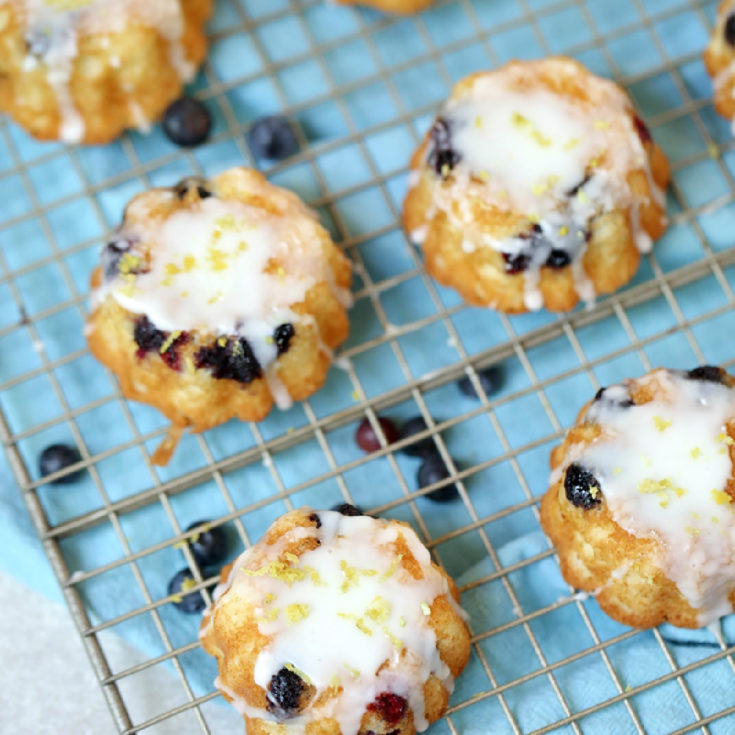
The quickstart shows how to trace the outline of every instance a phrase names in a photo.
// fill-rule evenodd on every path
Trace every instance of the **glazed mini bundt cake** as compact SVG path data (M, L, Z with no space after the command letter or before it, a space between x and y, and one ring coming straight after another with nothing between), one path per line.
M457 84L426 138L412 158L410 188L404 206L403 224L410 238L423 247L428 271L441 283L456 288L469 303L515 313L544 307L558 312L572 309L580 299L589 302L626 284L636 272L642 252L647 252L666 227L664 190L670 177L667 160L634 110L626 93L617 84L594 75L572 59L558 57L539 61L513 62L495 71L473 74Z
M257 171L235 167L208 180L189 178L172 188L155 189L137 196L127 207L122 225L103 249L101 266L92 275L92 309L86 332L91 353L117 374L124 396L156 406L178 427L201 431L233 418L256 421L265 417L274 403L287 409L293 400L305 399L323 384L331 363L331 350L346 338L349 326L345 308L350 302L351 266L317 219L295 194L268 183Z
M714 103L718 113L729 120L735 120L735 0L724 0L719 6L710 42L705 52L704 59L707 70L713 81L715 92Z
M34 136L41 139L58 139L68 143L105 143L115 138L127 127L147 129L179 94L184 83L192 79L206 52L204 26L211 12L212 0L6 0L0 4L0 110L8 113Z
M215 684L244 717L248 735L371 735L413 735L444 715L455 680L469 658L469 635L453 581L431 561L429 553L409 526L397 521L304 508L285 514L273 524L262 539L224 570L211 607L204 615L200 635L203 649L217 658L219 674Z
M558 551L563 576L571 586L593 593L602 608L614 619L631 626L650 627L666 621L680 627L697 628L734 611L735 599L735 379L717 366L703 366L687 372L660 369L602 390L584 408L562 445L552 452L552 482L541 503L541 523Z

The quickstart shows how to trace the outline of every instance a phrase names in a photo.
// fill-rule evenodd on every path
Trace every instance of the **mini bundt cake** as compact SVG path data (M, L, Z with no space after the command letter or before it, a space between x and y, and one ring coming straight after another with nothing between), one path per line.
M315 392L323 383L331 363L331 350L346 338L349 326L345 308L350 302L351 266L314 215L295 194L268 183L257 171L235 167L208 180L189 178L172 188L153 189L138 196L127 207L122 225L102 250L102 263L92 276L92 309L86 332L90 349L97 358L117 374L124 396L156 406L178 427L201 431L233 418L258 421L267 415L274 402L283 409Z
M441 283L456 288L468 303L514 313L545 307L558 312L572 309L580 299L588 302L627 283L637 270L641 252L647 252L666 227L664 190L670 177L667 160L636 113L626 93L617 84L594 75L572 59L558 57L539 61L513 62L497 70L471 75L458 83L427 136L412 158L410 188L404 207L403 224L410 238L423 246L428 271Z
M735 120L735 0L724 0L719 6L711 39L704 56L705 65L709 74L713 80L715 92L715 107L719 114L731 121Z
M563 576L571 586L593 593L604 611L627 626L650 627L666 621L680 627L697 628L733 611L735 597L735 379L716 366L703 366L687 372L660 369L602 390L585 407L562 445L552 452L552 485L541 501L541 523L558 551Z
M203 648L217 658L219 674L215 684L244 717L248 735L303 733L310 735L413 735L444 715L455 679L469 660L469 635L453 581L431 561L429 553L408 524L365 516L304 508L285 514L272 525L263 539L223 570L212 607L204 614L200 635Z
M62 140L68 143L105 143L117 137L125 128L136 127L145 130L179 94L183 84L193 78L206 50L205 24L210 14L212 0L6 0L0 4L0 111L5 111L37 138Z

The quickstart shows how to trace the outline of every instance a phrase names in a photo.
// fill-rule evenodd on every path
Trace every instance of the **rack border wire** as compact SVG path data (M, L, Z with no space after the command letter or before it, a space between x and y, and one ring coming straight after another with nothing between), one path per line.
M708 151L731 152L733 143L716 143L702 116L710 100L694 98L680 69L700 56L698 52L672 59L656 27L689 8L707 29L712 0L675 0L650 13L644 0L631 0L637 20L602 32L584 0L519 1L519 16L485 28L472 0L438 1L437 7L457 6L472 25L472 33L444 44L437 43L421 15L408 22L426 47L423 53L392 65L385 60L376 38L380 32L395 30L400 21L352 9L356 31L330 41L319 41L307 16L322 0L284 0L275 11L255 16L247 3L229 2L238 22L212 34L212 42L247 33L259 60L259 70L227 81L219 78L211 62L204 63L205 86L196 95L215 104L225 126L211 141L233 143L241 161L254 164L243 135L248 125L240 120L227 93L263 76L272 81L280 109L293 118L322 103L333 102L345 122L346 133L324 143L309 144L304 127L296 126L302 152L267 171L271 177L303 163L317 184L318 195L309 203L327 213L361 280L354 297L368 300L382 329L381 334L348 347L342 353L345 372L358 401L347 408L321 416L308 399L303 405L307 423L291 432L268 438L253 424L254 446L218 459L203 434L194 439L206 461L203 467L163 480L151 466L148 446L164 434L163 427L142 433L118 387L109 395L76 407L70 405L55 371L87 354L83 348L53 359L39 348L39 366L0 383L0 395L33 377L47 377L61 414L24 430L14 431L0 401L0 439L120 733L137 733L190 710L203 733L213 733L201 708L218 694L196 696L179 658L196 648L196 642L174 646L159 613L170 598L155 598L138 563L161 549L186 541L171 500L178 494L211 479L227 510L213 522L232 524L245 547L252 542L244 521L250 514L280 499L290 509L293 495L333 479L345 501L354 501L345 474L376 459L386 459L401 495L372 509L384 513L404 506L437 560L441 544L476 532L495 570L463 586L464 592L498 581L518 612L515 618L490 630L473 631L472 648L492 688L450 706L445 724L454 735L461 732L454 716L481 700L496 698L513 733L525 732L505 694L529 680L546 679L564 716L532 731L538 735L569 725L572 732L583 733L581 719L621 702L637 733L645 732L634 697L668 681L675 682L691 710L693 723L676 731L710 733L709 725L735 712L735 706L703 716L684 675L724 659L735 677L735 649L720 636L718 652L682 666L658 630L653 635L671 671L635 687L625 688L608 654L611 647L637 636L637 630L602 639L581 599L574 595L525 613L510 576L554 555L551 549L505 566L487 529L493 522L524 510L537 515L537 499L523 472L517 457L560 438L564 425L548 395L551 386L566 378L586 376L591 390L600 386L595 369L619 357L635 355L645 370L653 367L646 349L668 335L682 334L696 359L706 361L695 330L700 324L735 310L734 278L725 273L735 265L735 247L713 250L698 217L734 203L735 180L722 155L692 154L674 162L673 172L713 159L728 191L703 205L691 206L675 179L670 190L678 211L671 222L691 227L702 250L702 258L675 268L663 268L655 250L648 258L652 277L598 303L591 310L575 312L533 329L520 332L511 317L498 315L507 339L485 350L468 352L453 320L466 307L446 304L435 283L426 274L415 248L406 249L412 265L398 274L375 279L360 249L380 236L396 232L401 215L388 185L406 172L405 164L381 169L369 151L367 139L400 125L417 145L423 131L414 123L434 110L435 102L412 107L406 106L394 76L432 64L446 88L455 80L446 56L469 45L479 45L494 66L502 62L492 37L507 31L529 28L543 54L554 53L540 24L560 12L574 9L586 23L590 38L564 49L570 56L599 49L616 80L629 87L666 73L674 82L682 104L651 117L653 127L685 117L692 120ZM205 170L194 152L172 153L145 161L127 135L120 143L128 164L124 172L93 182L77 149L54 150L25 161L6 122L1 122L0 137L13 160L0 179L18 176L32 205L26 213L0 221L0 233L31 220L39 222L51 253L32 262L13 268L0 249L0 287L6 286L21 318L0 328L0 339L23 329L41 346L40 322L69 309L85 319L87 293L78 287L66 259L100 241L96 236L62 248L48 218L49 206L37 195L30 169L67 156L102 233L111 226L97 195L110 188L136 181L150 187L159 168L182 161L195 174ZM70 427L83 460L74 468L89 471L102 506L58 523L50 523L37 490L44 484L33 479L19 445L31 436L62 423ZM428 425L424 436L432 438L450 470L449 479L412 491L394 457L403 443L387 445L377 417L380 410L411 400ZM120 685L128 678L167 661L179 679L186 702L134 723ZM151 616L165 652L122 670L113 671L98 634L141 615ZM93 622L78 586L123 565L131 570L144 604L105 621ZM563 667L592 654L600 657L617 693L594 706L579 709L570 704L556 675ZM566 606L575 607L593 644L560 660L548 661L532 622ZM102 523L110 523L124 556L84 572L70 573L60 543ZM445 432L463 422L486 417L503 450L494 457L467 467L456 466L445 440ZM536 670L501 683L480 643L511 630L522 631L539 661ZM431 326L442 326L457 352L456 361L416 378L400 339ZM474 476L500 463L508 463L524 499L488 515L479 510L465 483ZM137 450L150 475L149 487L113 501L96 466L105 459L126 450ZM93 453L75 419L109 403L119 407L132 438L108 449ZM544 435L519 445L511 442L496 411L524 396L538 399L551 428ZM430 532L418 502L424 495L454 482L470 521L437 535ZM400 386L370 396L351 360L379 346L389 348L404 378ZM366 416L380 439L381 449L371 456L340 463L330 444L329 433ZM133 551L120 518L154 504L162 509L175 532L171 538ZM58 267L70 298L30 314L26 313L21 279L49 265ZM446 420L434 420L426 395L467 373L480 400L478 407ZM313 439L318 444L329 470L291 486L283 478L273 456ZM416 278L425 290L434 312L396 328L380 297ZM390 215L390 223L354 234L336 203L365 191L376 191ZM623 73L607 45L634 32L646 32L662 61L635 73ZM346 101L348 95L376 82L384 85L397 113L382 122L359 126ZM370 174L365 181L333 189L318 164L319 157L354 145ZM259 462L266 466L276 492L244 506L233 498L226 476ZM294 18L308 48L283 60L272 59L258 32L266 25L286 18ZM518 362L529 384L501 397L487 396L477 376L481 368L512 357ZM315 60L327 90L307 101L292 103L279 74L290 66ZM326 54L350 42L362 43L375 71L351 81L339 82L326 60ZM626 332L627 344L590 359L584 350L579 331L614 317ZM565 337L579 364L548 378L540 377L530 351ZM676 290L714 277L726 302L694 316L687 316ZM635 330L629 311L663 298L676 323L642 338ZM209 601L209 584L184 542L182 550L200 591ZM55 208L80 197L76 191L52 202Z

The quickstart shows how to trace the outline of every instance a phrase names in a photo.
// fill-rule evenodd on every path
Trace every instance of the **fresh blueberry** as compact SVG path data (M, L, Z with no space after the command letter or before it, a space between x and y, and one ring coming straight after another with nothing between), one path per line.
M434 484L446 479L450 476L449 470L440 455L436 451L425 457L418 470L417 477L418 486L421 488ZM455 484L449 484L430 493L426 496L431 500L437 502L447 502L453 500L458 497L458 490Z
M438 118L435 122L430 133L431 148L428 157L429 164L433 167L437 174L445 178L448 174L461 159L460 155L452 149L451 140L451 132L449 124L444 118Z
M179 146L186 147L191 147L201 144L208 138L211 128L211 116L207 108L202 102L190 97L181 97L170 104L164 113L163 120L163 130L170 141Z
M381 448L380 442L367 416L361 421L356 430L355 435L355 441L362 450L367 453L375 452ZM394 423L391 419L383 417L378 417L378 421L385 437L387 444L391 444L398 440L399 434L397 429Z
M731 14L727 19L724 26L724 37L727 43L731 46L735 46L735 14Z
M376 712L388 726L392 726L398 723L405 715L407 711L408 705L407 701L402 697L390 692L385 692L378 695L375 700L366 707L368 711Z
M196 585L196 581L188 568L183 568L177 572L168 584L168 594L174 597L172 604L183 613L197 613L203 610L206 605L206 601L201 591L191 592L187 591Z
M290 323L284 323L275 328L273 338L277 348L277 355L280 355L286 352L289 348L291 339L292 339L295 333L294 326Z
M569 254L566 250L554 248L551 251L546 261L547 266L555 269L559 269L568 266L571 261Z
M228 551L227 537L224 529L221 525L206 529L209 521L201 520L189 525L185 530L188 532L200 527L205 527L188 539L190 548L199 566L214 566L219 564L226 558Z
M423 457L436 451L436 447L431 437L428 436L421 440L407 445L400 451L410 456ZM427 425L422 416L416 416L403 423L400 430L400 438L405 439L427 430Z
M564 486L567 499L574 505L587 510L601 503L601 487L599 482L592 472L577 463L572 463L566 470L564 482Z
M484 392L488 396L498 390L502 382L502 368L496 365L488 367L477 372L477 377ZM457 381L457 385L461 393L470 398L479 399L469 375L465 375Z
M690 379L695 380L724 384L724 372L720 367L711 365L703 365L687 372L686 377Z
M262 369L249 344L244 338L234 338L227 338L223 346L218 339L212 346L204 346L195 354L195 363L197 368L210 368L215 379L230 379L245 384L249 383L262 375Z
M61 444L55 444L47 447L41 452L39 459L39 472L42 477L58 472L82 460L78 450L74 447ZM65 484L74 482L78 480L82 474L82 469L78 471L62 476L52 481L52 484Z
M330 509L337 512L345 516L360 516L365 515L363 511L358 507L354 505L347 503L337 504Z
M300 147L291 123L283 116L276 115L262 118L254 123L247 134L247 141L253 154L258 158L274 160L282 160L296 153Z
M267 699L267 709L281 719L291 718L297 714L302 705L303 696L307 690L305 683L298 674L284 666L272 677L268 686Z

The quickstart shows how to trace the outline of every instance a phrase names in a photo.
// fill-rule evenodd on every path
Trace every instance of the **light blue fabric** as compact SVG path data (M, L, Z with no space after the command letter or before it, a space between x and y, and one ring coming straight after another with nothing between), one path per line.
M388 22L371 11L309 3L298 23L290 13L251 33L230 30L246 15L254 21L289 4L281 0L220 0L210 29L216 33L206 70L227 94L207 101L214 116L213 141L171 161L174 150L157 127L149 137L131 133L126 142L76 150L35 142L14 125L0 122L0 246L9 269L28 269L17 279L23 313L3 280L0 288L0 385L40 366L38 339L55 368L65 407L45 374L19 382L0 394L0 404L13 434L27 434L16 445L34 478L38 453L49 443L73 441L64 410L80 410L73 423L93 456L135 439L129 418L142 435L166 425L158 411L104 400L114 389L108 374L83 350L83 318L73 300L85 292L104 234L116 225L129 198L150 185L169 185L195 168L206 175L243 162L243 150L227 133L230 115L244 128L254 119L291 105L309 141L315 162L284 163L271 178L312 202L346 189L318 211L338 239L358 239L352 254L362 261L354 289L395 277L396 283L378 293L382 315L367 296L356 301L348 347L368 344L385 333L383 317L397 328L428 320L394 341L403 363L389 344L379 342L353 356L352 366L369 398L558 320L547 312L504 318L488 310L461 308L456 292L425 283L395 217L407 188L403 164L431 116L410 113L445 99L452 80L509 59L569 51L598 74L636 79L629 91L673 165L677 194L669 196L669 213L675 218L687 207L701 207L696 218L679 217L657 244L653 255L663 274L704 258L701 234L714 253L732 247L735 206L711 206L730 190L725 171L733 172L732 150L713 161L707 143L732 145L728 125L711 110L711 86L699 57L717 3L668 0L587 0L583 6L528 0L540 19L530 28L516 0L448 2L416 18ZM464 467L495 461L465 483L479 519L518 507L483 527L503 568L549 550L527 499L544 493L554 425L536 391L524 393L534 379L547 382L542 394L560 426L568 426L595 386L583 371L568 377L583 351L600 385L645 372L646 363L686 369L699 361L665 294L626 308L627 324L614 315L575 330L575 345L564 334L503 361L504 381L492 398L501 399L492 424L474 401L461 395L452 383L422 393L428 412L438 421L460 420L442 435L452 456ZM241 518L243 531L254 541L287 506L274 494L363 457L353 440L354 425L327 432L329 459L314 438L273 456L274 470L258 463L169 497L176 529L160 502L118 517L124 540L108 521L59 542L69 573L94 569L170 539L190 523L260 504ZM436 546L438 558L462 586L474 633L484 634L570 596L552 555L477 587L472 582L497 571L477 530L450 535L474 521L463 504L416 500L429 540L450 536ZM582 607L602 642L625 632L590 600L574 601L482 640L480 648L498 687L588 649L596 643L580 613ZM207 465L199 440L186 436L169 467L149 470L135 446L96 462L105 498L88 472L74 485L40 487L38 496L52 526L133 495L160 482ZM185 564L183 553L171 545L139 559L135 572L127 562L78 586L94 622L107 621L166 597L168 580ZM61 597L4 456L0 458L0 567L51 598ZM735 312L717 313L729 300L716 276L708 275L671 291L706 361L716 363L734 360ZM396 456L398 475L386 457L340 472L352 499L366 509L398 500L416 487L416 459ZM571 712L596 705L619 693L599 652L552 670ZM604 649L622 687L636 687L671 671L655 633L644 632ZM543 674L503 691L504 704L524 733L560 719L566 714L548 677ZM668 733L695 720L679 684L675 680L631 697L632 705L647 733ZM732 705L735 677L728 661L719 661L684 675L685 682L704 717ZM498 695L458 710L453 720L462 735L512 732ZM711 632L661 629L671 656L682 666L717 652ZM337 413L357 400L346 371L332 369L326 387L309 401L317 418ZM207 448L216 461L259 444L250 426L233 423L206 433ZM149 612L112 628L152 657L167 649ZM624 704L615 704L581 720L583 733L626 735L636 730ZM171 647L195 641L199 620L164 604L157 613ZM197 649L179 658L196 693L210 692L215 673L213 661ZM292 504L326 508L344 499L337 481L330 478L294 493ZM494 688L476 651L452 698L456 702ZM257 429L265 442L310 422L299 405L262 422ZM346 92L341 106L326 100L325 68L303 57L314 41L330 44L326 67ZM32 215L34 203L14 166L23 161L36 198L48 209L45 223ZM398 420L420 413L411 397L385 412ZM21 324L24 313L33 317L61 303L67 307L35 321L36 337ZM629 289L653 278L654 268L646 258ZM279 90L264 74L264 53L277 63ZM713 735L735 732L735 720L731 717L710 724ZM363 21L371 24L373 49L354 35ZM388 515L415 522L405 502ZM437 302L453 311L449 323L437 318ZM735 622L724 621L725 641L735 642ZM486 44L472 39L478 24L488 31ZM513 448L522 477L502 455ZM669 113L686 108L701 116L699 127L690 116ZM242 546L230 523L232 556ZM639 11L642 5L652 17L644 29ZM664 50L678 71L664 71ZM36 265L57 252L63 262ZM380 187L369 183L376 171L385 179ZM631 331L644 345L631 350ZM208 86L203 73L192 88ZM594 46L599 35L605 36L605 49ZM436 47L446 68L434 64ZM449 733L441 722L430 732ZM137 164L149 167L145 181ZM732 267L724 275L735 286ZM83 183L102 188L83 192Z

